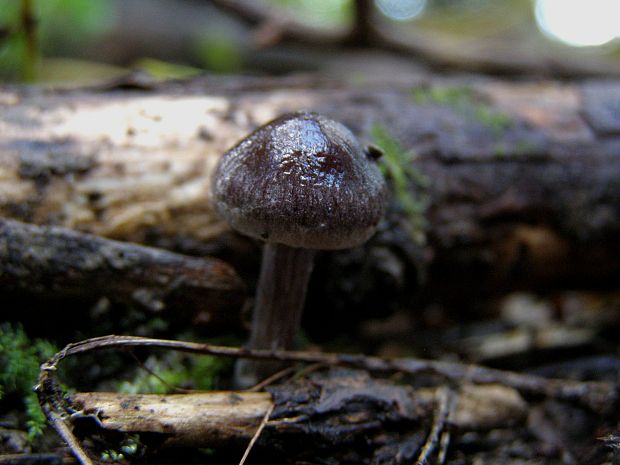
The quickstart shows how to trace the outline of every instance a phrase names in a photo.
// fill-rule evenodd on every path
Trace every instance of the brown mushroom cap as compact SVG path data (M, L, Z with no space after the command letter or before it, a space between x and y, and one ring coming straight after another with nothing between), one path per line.
M261 127L225 154L220 161L213 178L213 193L215 209L236 231L265 241L312 249L338 249L356 246L367 240L374 232L384 212L386 201L386 185L373 157L364 151L353 134L342 124L314 113L295 113L282 116Z

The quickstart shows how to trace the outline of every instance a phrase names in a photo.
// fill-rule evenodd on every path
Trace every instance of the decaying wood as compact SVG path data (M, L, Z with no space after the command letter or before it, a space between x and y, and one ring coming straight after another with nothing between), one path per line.
M162 446L181 446L204 447L249 441L265 414L274 405L270 395L266 392L252 393L229 391L171 395L128 395L113 393L77 393L70 398L70 406L78 412L72 415L72 422L77 425L81 422L94 421L104 429L129 433L159 433L162 437Z
M348 372L329 376L313 376L310 380L268 388L271 392L226 391L171 395L133 395L113 393L77 393L70 396L70 407L75 410L70 420L75 425L94 422L105 430L127 433L156 433L161 436L161 445L165 447L178 446L206 447L245 443L250 440L267 412L273 407L265 432L270 442L295 441L294 436L307 434L310 428L325 430L325 434L346 434L364 434L386 420L408 425L413 433L418 427L423 432L429 425L437 400L436 388L414 389L384 381L373 380L362 373ZM461 433L474 430L478 431L509 427L522 422L526 416L527 404L514 389L498 385L477 386L464 384L455 395L455 407L447 421L449 427ZM355 408L358 415L351 414Z
M398 226L404 221L397 207L377 241L390 247L401 248L412 263L427 265L429 282L441 286L447 284L480 291L501 284L512 286L542 286L554 283L611 286L620 274L620 182L620 122L614 109L620 98L620 81L592 81L570 84L555 82L507 82L485 78L441 78L421 74L410 78L410 85L400 81L364 85L313 78L205 78L187 82L152 86L149 90L81 90L62 92L6 88L0 92L0 215L32 223L59 225L112 238L189 247L217 238L227 228L214 215L209 203L209 175L220 154L258 125L283 112L300 109L316 110L346 123L364 140L372 139L373 126L383 125L406 149L418 154L412 165L431 182L427 188L411 187L431 200L426 212L428 244L420 254Z
M200 313L210 314L214 319L220 319L228 313L224 310L240 304L244 294L243 283L232 268L222 261L210 257L196 258L130 243L119 242L59 227L38 226L0 218L0 288L7 292L24 292L46 296L72 295L91 300L104 297L114 301L128 302L153 311L162 311L169 307L187 310L189 315Z

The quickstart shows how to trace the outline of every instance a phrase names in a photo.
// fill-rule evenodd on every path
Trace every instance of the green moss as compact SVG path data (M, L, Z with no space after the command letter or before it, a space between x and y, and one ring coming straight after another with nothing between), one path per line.
M511 117L497 111L487 104L479 100L471 88L463 87L431 87L429 88L416 88L413 92L413 101L419 105L432 104L451 107L460 114L466 117L475 119L482 124L490 128L494 133L498 134L507 129L514 123Z
M43 340L30 340L21 326L13 326L3 323L0 327L0 398L9 395L15 395L21 398L27 419L26 424L29 438L32 439L42 432L46 424L45 418L39 406L38 399L32 389L36 382L38 377L40 363L58 351L50 342Z
M472 97L472 93L471 89L464 87L423 87L425 88L414 88L413 95L414 102L421 105L430 103L439 105L443 105L456 107L460 106L464 103L469 103Z
M28 49L26 35L19 18L25 3L16 0L0 2L0 26L9 32L8 37L0 42L0 80L22 80L26 78L39 77L28 74L47 72L41 67L40 58L48 56L71 55L71 51L80 51L112 30L116 22L118 8L115 3L105 0L91 0L87 2L80 0L37 0L32 2L32 7L35 18L35 32L37 39L34 50ZM74 80L71 74L62 76L64 80Z
M237 38L230 30L223 28L217 28L212 30L206 31L195 40L194 48L194 52L200 64L210 70L221 73L228 73L239 72L243 69L244 61L244 54L243 49Z
M270 0L270 3L277 6L284 11L284 16L295 18L301 22L322 29L327 29L345 26L353 21L353 15L354 5L352 0L315 0L311 1L303 0Z
M416 155L410 151L405 150L398 140L382 125L376 124L371 131L373 142L383 151L384 155L380 166L384 175L392 187L394 196L400 207L405 212L409 228L409 233L413 241L419 245L424 245L426 241L426 232L428 224L425 214L430 200L427 191L431 181L414 167L413 161Z

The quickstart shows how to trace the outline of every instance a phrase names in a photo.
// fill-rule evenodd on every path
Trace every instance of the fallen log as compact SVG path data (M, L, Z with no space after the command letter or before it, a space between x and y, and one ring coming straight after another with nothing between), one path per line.
M172 308L178 313L186 312L188 319L198 315L214 324L221 323L228 318L238 324L233 315L238 315L238 309L244 297L244 285L233 269L221 260L209 257L195 258L136 244L119 242L59 227L38 226L0 218L0 288L5 293L24 293L46 297L74 296L81 299L96 300L102 298L133 305L152 312L163 312Z
M429 285L439 287L443 294L481 292L499 287L543 288L549 286L612 287L620 275L620 182L620 121L613 109L620 95L620 82L511 82L481 78L444 78L418 74L407 85L400 81L364 85L309 77L263 78L239 77L223 79L209 76L192 81L147 86L139 90L91 89L60 92L6 87L0 93L0 215L29 222L60 225L108 237L196 250L217 238L227 229L214 215L209 203L210 172L221 153L261 123L281 113L302 108L322 112L349 125L362 139L373 140L378 126L415 159L399 163L416 177L406 179L414 200L420 200L414 227L420 240L416 245L409 233L411 219L396 199L392 213L375 242L390 249L405 270L425 266ZM421 175L428 183L415 182Z

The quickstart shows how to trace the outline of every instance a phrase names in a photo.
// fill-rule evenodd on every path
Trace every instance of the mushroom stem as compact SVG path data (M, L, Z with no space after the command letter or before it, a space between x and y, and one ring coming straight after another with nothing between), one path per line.
M249 347L253 349L291 349L301 323L301 318L308 282L312 271L315 251L311 249L297 248L277 243L266 243L264 247L253 317ZM249 360L244 360L239 363L236 376L238 385L247 387L274 373L281 365L277 362L260 362Z

